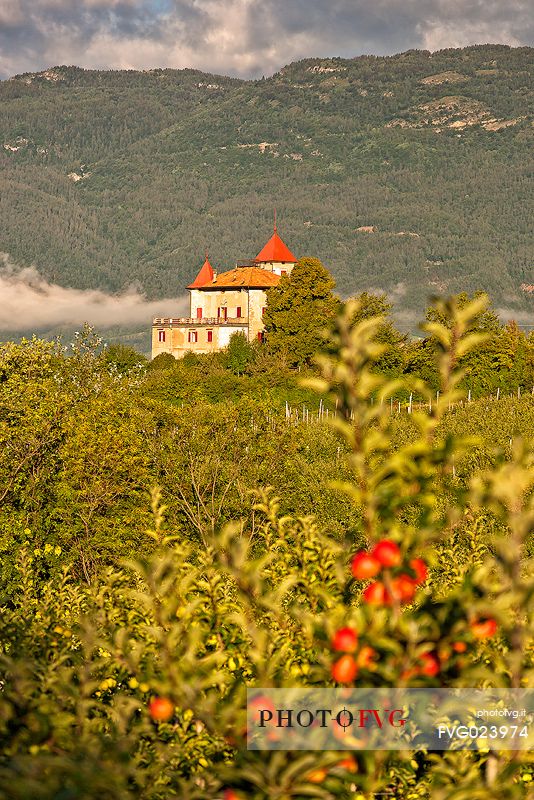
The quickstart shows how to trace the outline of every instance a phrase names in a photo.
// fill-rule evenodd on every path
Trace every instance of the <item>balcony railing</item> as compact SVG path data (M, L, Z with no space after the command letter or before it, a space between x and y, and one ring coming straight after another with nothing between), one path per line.
M153 326L169 325L186 326L210 326L233 325L244 325L248 324L248 317L213 317L191 318L153 318Z

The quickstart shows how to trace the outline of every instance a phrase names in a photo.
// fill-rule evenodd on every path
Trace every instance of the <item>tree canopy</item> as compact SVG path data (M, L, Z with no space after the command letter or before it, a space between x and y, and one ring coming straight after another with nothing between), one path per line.
M397 375L402 371L405 355L405 349L408 337L402 334L396 329L391 314L394 305L388 301L385 293L377 294L364 292L357 295L358 304L352 318L354 325L367 318L382 317L383 321L379 326L374 337L375 341L385 346L385 351L377 360L375 369L380 372L391 375Z
M253 346L248 341L244 334L239 332L233 334L230 339L230 343L226 349L226 362L227 368L231 370L234 374L239 375L243 373L249 364L253 361L255 353Z
M278 286L272 288L267 291L267 305L263 316L268 346L276 351L285 353L290 365L311 364L314 355L321 347L324 341L323 333L328 322L335 314L339 306L339 301L332 292L336 282L318 258L303 258L298 261L290 275L282 277Z

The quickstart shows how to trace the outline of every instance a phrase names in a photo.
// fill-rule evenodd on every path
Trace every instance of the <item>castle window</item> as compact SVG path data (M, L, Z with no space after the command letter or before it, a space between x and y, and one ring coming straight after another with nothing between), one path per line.
M287 270L281 270L281 276L287 276Z
M163 330L159 330L158 333L158 341L161 342L165 342L165 331Z
M221 319L226 320L228 311L227 307L219 307L218 310L217 314L218 318L223 318Z
M208 330L207 333L207 342L209 343L213 341L213 332L212 330Z
M237 307L236 312L236 317L239 318L240 318L242 314L241 315L242 310L241 307Z
M203 318L202 317L202 308L197 308L196 311L196 317L199 319Z
M261 311L261 315L263 318L266 308L267 307L262 307Z
M264 339L263 336L263 332L261 331L259 331L257 335L258 341L262 343Z
M188 334L188 342L191 343L197 343L198 339L198 335L197 331L189 331Z

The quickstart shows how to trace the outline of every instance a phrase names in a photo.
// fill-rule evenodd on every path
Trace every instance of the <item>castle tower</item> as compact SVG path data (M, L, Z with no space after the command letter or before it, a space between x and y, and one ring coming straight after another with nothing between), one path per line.
M273 235L253 261L262 268L273 272L278 275L289 275L296 263L297 259L281 239L277 232L276 217L275 219Z
M209 261L208 257L208 253L206 251L206 257L203 265L197 275L195 279L187 288L191 290L205 285L211 283L214 277L214 271Z

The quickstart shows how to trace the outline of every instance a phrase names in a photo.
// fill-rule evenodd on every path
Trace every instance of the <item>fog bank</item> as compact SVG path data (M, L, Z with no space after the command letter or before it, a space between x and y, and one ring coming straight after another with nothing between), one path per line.
M0 253L0 331L14 332L31 330L36 332L62 326L81 326L86 322L98 328L106 328L123 325L145 325L149 329L153 316L182 316L188 313L188 298L184 296L148 301L138 289L132 288L119 295L112 295L100 290L82 290L63 287L46 281L34 267L18 268L12 263L7 255Z

